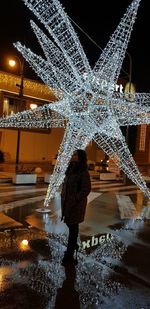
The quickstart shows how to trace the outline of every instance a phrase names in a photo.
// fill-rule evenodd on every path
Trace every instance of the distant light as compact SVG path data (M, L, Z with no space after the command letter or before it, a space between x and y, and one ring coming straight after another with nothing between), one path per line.
M36 108L37 108L37 104L32 104L31 102L30 107L32 110Z
M8 62L11 67L14 67L16 65L16 61L12 59L11 58Z
M21 243L25 246L28 246L28 240L24 239L24 241L23 239Z
M23 251L25 251L29 249L29 243L27 239L23 239L20 243L20 249Z
M4 98L4 103L9 103L9 102L8 98Z

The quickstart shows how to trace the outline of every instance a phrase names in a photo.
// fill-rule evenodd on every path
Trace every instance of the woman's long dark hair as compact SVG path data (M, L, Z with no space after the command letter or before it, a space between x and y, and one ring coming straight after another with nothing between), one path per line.
M78 149L77 148L77 152L79 161L83 164L87 164L87 155L85 151L86 150Z
M78 157L78 161L71 161L66 171L66 175L70 173L71 172L75 173L81 171L86 170L88 168L87 165L87 155L85 151L86 150L78 149L76 150Z

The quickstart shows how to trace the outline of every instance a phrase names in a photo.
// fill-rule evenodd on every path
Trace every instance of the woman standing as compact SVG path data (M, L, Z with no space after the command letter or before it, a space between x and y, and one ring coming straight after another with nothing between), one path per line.
M91 190L91 184L90 177L87 166L87 160L86 151L79 149L74 152L70 163L67 169L66 174L62 188L61 196L62 218L68 227L69 229L69 235L68 239L67 250L66 249L62 262L63 266L64 265L69 262L73 262L77 265L77 255L78 247L77 241L79 230L79 223L84 221L85 212L87 203L87 197ZM76 259L74 260L73 254L76 250Z

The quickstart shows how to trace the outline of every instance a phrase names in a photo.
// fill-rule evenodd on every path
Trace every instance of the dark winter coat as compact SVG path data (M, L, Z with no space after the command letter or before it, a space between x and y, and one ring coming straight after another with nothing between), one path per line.
M62 188L61 196L62 218L63 218L65 223L72 224L77 224L83 222L84 219L87 202L87 197L91 190L91 185L90 176L86 166L80 167L77 162L72 162L74 163L71 163L66 174Z

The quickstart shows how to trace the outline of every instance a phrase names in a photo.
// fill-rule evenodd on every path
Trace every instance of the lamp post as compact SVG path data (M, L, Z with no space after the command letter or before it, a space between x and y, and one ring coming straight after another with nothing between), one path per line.
M17 56L15 55L11 60L10 58L8 62L11 67L15 67L17 63L19 64L20 74L20 79L21 77L20 84L16 84L17 87L19 87L19 92L20 104L21 107L22 103L23 96L24 84L24 58L21 62L21 59ZM16 164L15 168L16 172L18 171L19 163L19 158L20 142L20 128L18 128L17 137L16 155Z
M129 80L127 84L128 84L127 91L127 98L130 102L131 101L133 100L133 96L132 81L132 58L130 53L128 52L125 53L128 55L129 63L129 73L125 72L127 74L128 78L128 80ZM126 128L125 137L127 145L128 145L129 139L129 127L127 124ZM125 173L123 179L124 184L126 184L127 180L127 177ZM126 92L126 89L125 90Z
M129 61L129 75L128 73L129 81L129 96L130 98L131 91L131 87L132 73L132 58L130 53L128 52L125 53L128 55Z
M128 79L129 77L128 86L129 84L128 91L128 98L130 101L131 97L131 88L132 72L132 58L130 53L128 52L125 53L128 55L129 63L129 68ZM127 124L126 130L126 134L125 139L126 137L126 142L128 145L129 135L129 127ZM126 175L125 177L125 183L126 181Z

